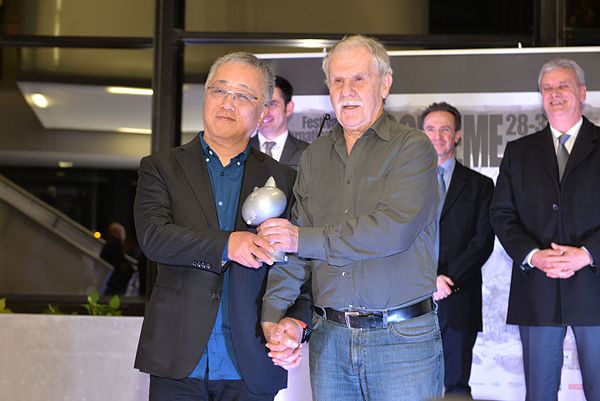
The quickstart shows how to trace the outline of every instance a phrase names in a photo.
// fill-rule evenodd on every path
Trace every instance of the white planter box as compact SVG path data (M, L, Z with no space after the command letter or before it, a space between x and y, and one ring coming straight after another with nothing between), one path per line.
M15 401L97 401L114 400L135 401L148 400L148 375L142 374L133 368L134 358L142 321L142 317L103 317L66 315L0 314L0 379L1 399Z
M0 314L0 400L21 401L147 401L149 376L138 372L133 365L143 317L119 317L59 315L13 314ZM308 373L308 347L302 351L305 356L300 367L291 372L289 380L289 389L281 391L277 396L276 401L312 401Z

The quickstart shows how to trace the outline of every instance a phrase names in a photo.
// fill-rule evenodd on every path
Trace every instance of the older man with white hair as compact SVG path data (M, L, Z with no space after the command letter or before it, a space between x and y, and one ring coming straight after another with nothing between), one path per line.
M295 333L298 339L301 327L283 315L297 296L304 281L312 275L312 291L315 307L314 324L310 346L310 363L313 397L317 400L430 400L441 395L443 376L443 355L438 322L431 296L436 289L436 265L434 245L436 234L436 212L439 201L436 174L437 156L428 138L421 132L399 124L383 108L392 84L392 70L385 48L374 39L358 35L346 37L329 50L323 62L323 68L338 123L330 133L317 139L303 154L294 191L296 201L292 213L292 220L271 219L261 225L258 232L276 248L290 253L290 263L271 268L266 292L263 302L263 327L276 362L280 363L277 345L282 333Z

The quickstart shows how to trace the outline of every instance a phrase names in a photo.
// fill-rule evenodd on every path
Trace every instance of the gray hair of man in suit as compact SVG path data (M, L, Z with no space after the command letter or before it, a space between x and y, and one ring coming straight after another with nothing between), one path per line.
M572 60L568 59L554 59L546 62L541 68L538 77L538 89L541 90L541 81L544 74L553 70L558 69L569 69L574 72L576 77L577 83L580 87L585 85L585 74L583 70L578 63Z
M206 84L211 81L217 69L221 66L228 63L234 63L245 64L254 68L260 72L264 79L263 92L263 96L267 103L272 98L275 85L275 76L269 64L250 53L244 52L234 52L221 57L214 62L211 66L206 80Z
M343 48L362 47L366 48L372 56L380 77L383 77L387 74L393 75L390 60L386 50L383 45L373 38L360 35L352 35L350 36L346 36L332 47L329 50L325 56L322 63L322 68L326 77L325 83L328 84L329 78L329 63L332 56L336 51Z

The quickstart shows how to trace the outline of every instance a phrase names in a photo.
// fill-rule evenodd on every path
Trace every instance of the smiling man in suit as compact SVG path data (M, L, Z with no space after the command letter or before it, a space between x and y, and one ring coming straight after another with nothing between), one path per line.
M444 383L446 394L460 395L471 398L471 390L468 384L472 363L472 350L476 340L478 331L482 331L482 277L481 268L493 250L494 236L489 220L489 207L494 188L492 180L464 166L456 160L455 150L462 137L461 126L462 116L456 108L445 102L429 105L422 114L423 129L436 149L438 160L438 182L440 189L438 257L438 266L436 283L437 289L433 296L438 303L438 312L444 353L445 371Z
M600 129L582 115L587 90L583 69L573 60L557 59L543 64L538 77L538 85L549 124L542 130L507 144L501 166L491 207L491 221L496 234L513 262L507 319L507 323L518 325L522 344L527 401L556 401L560 385L563 356L563 343L567 328L571 326L575 337L585 396L587 400L600 400L600 274L596 266L600 256Z
M294 109L294 103L292 99L293 93L293 88L289 81L280 76L275 76L275 87L271 101L267 103L267 111L257 135L251 138L250 145L262 151L280 162L297 170L301 154L308 147L308 143L299 139L294 137L288 130L288 119L292 116Z
M249 146L250 135L259 125L266 112L266 104L272 95L274 78L269 65L247 53L232 53L217 60L211 68L206 82L203 116L205 129L189 143L142 159L134 208L137 235L143 252L157 263L157 278L146 312L136 358L135 367L150 374L150 400L235 400L256 401L271 400L287 383L285 370L273 365L268 356L259 323L262 298L266 284L267 264L273 264L269 254L273 249L269 242L250 231L240 215L241 204L256 186L262 187L270 176L274 177L276 183L290 198L295 172ZM300 301L295 305L297 317L307 322L311 315L311 305Z

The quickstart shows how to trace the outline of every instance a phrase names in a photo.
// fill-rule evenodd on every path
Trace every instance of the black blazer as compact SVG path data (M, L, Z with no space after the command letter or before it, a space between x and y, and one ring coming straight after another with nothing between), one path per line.
M134 367L150 374L175 379L185 378L191 373L201 357L212 329L219 305L223 283L222 271L230 268L229 309L235 357L242 376L249 389L256 393L273 393L286 386L287 376L284 370L274 365L268 356L260 325L260 314L268 270L266 266L251 270L233 262L221 267L222 256L229 234L220 230L208 171L204 162L198 136L192 141L167 152L143 158L140 165L137 192L134 207L135 223L140 246L149 259L157 262L158 273L152 295L147 306ZM241 204L256 186L263 186L270 176L274 177L279 187L290 197L295 175L294 170L280 164L252 148L246 162L235 230L248 230L240 215ZM310 303L304 303L297 317L306 322L312 314Z
M309 145L309 143L301 140L295 137L290 133L288 131L288 136L285 143L280 160L278 161L281 163L291 167L297 170L299 164L300 156ZM250 143L251 146L259 150L260 150L260 146L257 134L251 138Z
M592 124L585 117L566 165L562 183L559 183L557 162L550 127L507 144L491 206L491 221L496 234L513 262L507 321L509 324L528 325L600 325L600 275L595 267L586 266L569 279L549 279L542 271L535 269L526 272L520 268L528 253L535 248L545 249L550 247L551 242L578 247L585 246L592 256L596 264L600 262L600 128Z
M440 314L452 327L458 330L482 331L482 279L481 268L492 252L494 243L494 236L489 219L489 206L494 188L493 180L464 166L457 161L440 216L440 246L438 272L451 278L454 282L454 292L447 298L438 302Z

